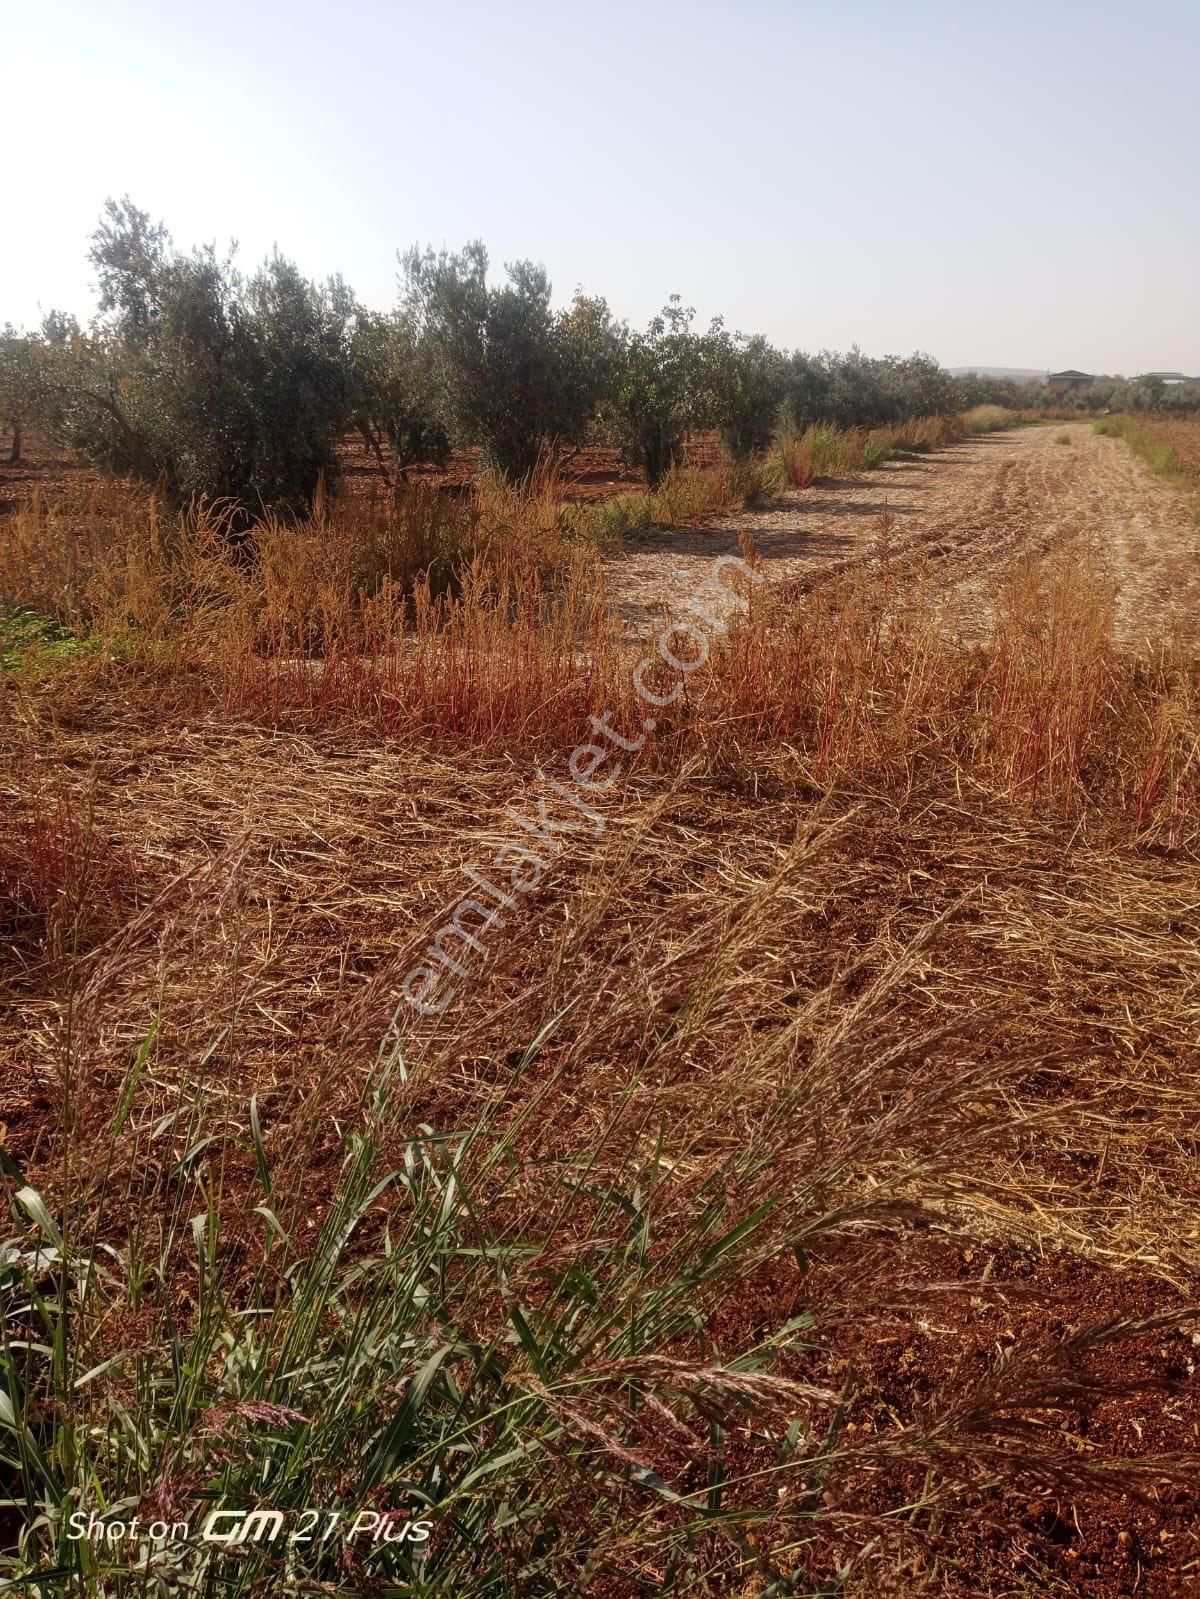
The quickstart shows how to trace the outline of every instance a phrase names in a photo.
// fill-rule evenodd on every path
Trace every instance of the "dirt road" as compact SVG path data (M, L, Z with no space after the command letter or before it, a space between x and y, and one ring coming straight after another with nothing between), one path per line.
M737 554L739 534L751 532L771 580L808 584L876 558L884 538L893 561L925 569L945 598L948 624L969 638L986 632L994 593L1021 560L1074 544L1092 569L1109 576L1116 590L1116 633L1120 642L1134 645L1200 617L1200 535L1191 498L1153 476L1122 440L1094 435L1087 423L1033 427L975 438L931 455L894 461L853 481L828 483L789 493L782 504L766 511L733 513L701 528L656 532L638 540L631 552L608 565L614 603L632 635L647 633L661 616L680 610L720 554Z

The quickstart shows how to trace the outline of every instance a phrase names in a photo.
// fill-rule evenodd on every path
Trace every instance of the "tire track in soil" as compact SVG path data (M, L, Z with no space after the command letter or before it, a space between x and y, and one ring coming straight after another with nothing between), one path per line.
M986 636L997 592L1022 561L1074 546L1090 570L1112 582L1116 597L1115 623L1118 642L1131 646L1192 625L1200 613L1200 535L1193 498L1156 478L1121 440L1094 435L1088 423L1026 428L969 440L927 457L905 458L854 479L792 491L768 510L736 512L695 527L656 531L632 541L626 553L605 562L613 605L629 639L654 632L665 617L678 614L721 555L738 555L740 535L751 533L776 592L800 594L835 576L876 563L885 544L892 572L923 577L943 602L945 625L970 640Z

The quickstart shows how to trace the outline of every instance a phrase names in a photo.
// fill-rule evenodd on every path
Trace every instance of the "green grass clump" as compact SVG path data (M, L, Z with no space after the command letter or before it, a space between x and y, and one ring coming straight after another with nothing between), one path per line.
M980 405L967 412L964 419L969 433L974 436L982 435L1002 430L1015 425L1012 413L1002 407L991 405Z
M24 608L0 612L0 671L8 672L30 667L37 669L68 663L82 655L94 654L102 648L102 640L92 636L79 636L54 619Z
M1138 420L1126 414L1097 419L1093 426L1093 432L1102 436L1122 438L1149 467L1152 472L1178 488L1193 490L1195 486L1185 469L1174 445L1157 438Z
M881 466L892 457L895 448L884 438L872 435L866 439L863 447L860 465L860 470L872 470ZM917 449L921 448L922 443L918 442ZM928 445L924 445L924 449L928 451Z
M663 1565L665 1594L693 1593L698 1540L727 1545L730 1568L744 1572L754 1563L741 1528L772 1513L771 1495L756 1516L724 1504L719 1472L693 1495L672 1490L643 1455L647 1415L718 1441L756 1412L804 1413L827 1396L779 1374L780 1358L800 1347L805 1314L727 1364L698 1332L697 1308L732 1288L774 1251L798 1249L812 1218L785 1223L776 1203L736 1204L763 1153L749 1146L686 1196L687 1221L662 1235L682 1201L652 1145L601 1173L595 1151L570 1158L542 1223L514 1221L511 1200L540 1097L505 1128L492 1116L446 1136L416 1126L397 1144L394 1131L406 1073L398 1057L381 1058L343 1141L342 1176L316 1232L302 1234L276 1189L258 1108L252 1099L243 1144L256 1184L243 1203L225 1194L198 1106L137 1130L136 1109L153 1069L156 1023L133 1060L113 1106L109 1150L97 1173L112 1183L120 1138L134 1132L141 1154L126 1182L130 1238L120 1252L42 1197L0 1151L17 1233L1 1245L0 1468L23 1527L16 1545L0 1549L0 1579L38 1596L296 1592L340 1582L350 1515L336 1537L287 1542L309 1507L392 1510L429 1521L429 1540L353 1543L369 1591L452 1599L497 1599L515 1591L512 1562L519 1555L521 1593L558 1593L578 1561L618 1564L631 1529L641 1527ZM287 1523L283 1539L252 1541L229 1553L201 1536L208 1512L241 1507L280 1510ZM177 1525L186 1505L186 1530L141 1543L72 1537L72 1514ZM172 1143L174 1204L150 1219L137 1188ZM792 1470L796 1443L781 1432L776 1470ZM141 1329L124 1344L122 1316Z
M647 530L651 524L649 496L643 493L628 493L593 506L586 507L580 520L587 535L603 550L619 550L626 536Z
M654 490L636 490L587 509L581 521L588 536L603 549L619 549L624 537L656 527L671 528L740 506L756 506L771 501L781 492L786 480L785 468L777 451L738 462L728 462L707 471L690 465L672 468Z

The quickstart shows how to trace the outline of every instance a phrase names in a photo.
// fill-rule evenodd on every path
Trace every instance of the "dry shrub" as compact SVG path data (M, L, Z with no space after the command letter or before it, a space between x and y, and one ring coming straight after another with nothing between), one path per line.
M753 603L722 649L689 680L688 709L659 731L660 748L676 737L732 771L781 754L818 788L865 782L901 794L929 782L991 795L1011 803L1078 813L1101 805L1147 835L1178 845L1195 834L1198 673L1183 649L1164 646L1150 659L1121 654L1112 644L1113 596L1106 582L1069 555L1022 567L998 595L992 639L986 646L964 646L945 624L938 601L918 572L888 572L886 552L858 572L805 593L785 589Z
M780 448L784 471L788 481L793 488L800 489L808 487L812 483L815 473L812 441L806 435L785 437L780 444Z
M220 671L225 704L232 712L322 725L354 719L389 733L406 733L452 744L514 743L518 746L560 739L564 726L585 727L588 715L603 708L603 685L611 676L605 609L594 560L582 552L560 591L545 591L525 582L519 570L475 562L460 575L458 593L438 595L422 580L408 597L386 585L356 606L333 605L317 619L307 653L260 654L253 637L228 635Z
M959 441L966 436L968 430L963 418L956 416L940 416L936 415L912 419L892 429L883 430L892 448L921 451L937 450Z
M1021 413L1016 413L1002 406L983 404L973 408L965 414L964 421L968 433L975 435L985 434L1003 430L1013 426Z
M931 416L911 419L903 424L869 429L839 429L824 425L812 426L799 435L785 433L777 443L777 453L783 474L793 488L804 488L817 479L846 477L880 466L896 451L925 452L942 448L963 438L967 430L963 420L957 417Z
M905 794L922 784L967 788L1025 807L1076 815L1100 805L1142 835L1177 846L1194 833L1197 671L1181 648L1164 646L1151 658L1135 658L1114 649L1112 591L1072 556L1021 567L997 597L992 637L986 645L968 646L954 637L920 571L892 571L885 538L858 572L803 593L783 589L764 598L746 588L747 613L713 641L709 661L684 675L655 661L645 681L659 693L682 687L677 703L661 711L640 759L663 768L696 758L747 780L765 764L801 769L818 789L864 782ZM358 609L351 634L325 627L321 657L272 655L227 633L219 667L227 707L241 714L316 726L352 721L447 748L568 749L586 736L589 717L607 710L632 727L645 713L632 688L638 655L616 643L594 552L580 547L552 589L539 588L520 571L477 564L465 573L457 593L436 596L420 583L407 604L385 587Z
M19 782L0 791L0 939L23 963L59 964L92 948L127 917L136 900L137 879L133 858L127 850L112 846L96 829L89 796L74 796L63 787L51 786L27 770Z
M511 750L573 745L586 734L588 717L606 709L641 720L631 681L636 658L621 652L607 609L598 551L565 517L553 476L544 473L522 492L487 478L460 499L414 487L387 501L335 504L301 527L267 523L255 531L253 552L231 543L218 508L199 508L180 523L165 523L152 499L131 496L81 559L72 513L34 504L9 519L35 576L27 592L78 624L134 637L137 649L166 647L236 715L300 726L354 723L452 748L487 746ZM1076 558L1019 569L998 599L991 643L972 649L955 640L919 568L896 569L883 538L856 572L811 590L784 586L768 604L759 598L703 668L687 675L686 694L647 744L643 759L663 765L700 750L722 762L757 761L783 748L822 785L862 777L903 791L932 774L1025 804L1080 810L1099 791L1143 832L1175 843L1190 834L1194 784L1194 666L1174 647L1141 661L1112 648L1112 597ZM814 429L790 443L804 471L848 471L870 445L869 436ZM671 509L682 516L692 480L685 474L665 491L683 496Z
M133 483L107 482L47 501L38 495L18 506L7 520L0 550L0 592L73 628L109 636L130 628L138 636L209 632L228 608L249 603L280 625L280 638L314 636L314 622L332 626L332 616L385 587L410 595L422 584L435 593L454 590L469 567L481 565L546 586L571 559L573 544L558 477L544 466L520 489L484 473L464 496L403 482L390 497L351 497L330 504L319 494L310 520L298 523L266 519L246 534L237 531L230 505L199 501L180 516L168 515L156 497Z
M0 548L0 593L71 628L84 630L121 624L131 615L150 621L155 607L146 603L160 585L173 529L161 516L154 497L136 485L106 479L81 486L71 485L48 500L39 493L16 507L5 519Z

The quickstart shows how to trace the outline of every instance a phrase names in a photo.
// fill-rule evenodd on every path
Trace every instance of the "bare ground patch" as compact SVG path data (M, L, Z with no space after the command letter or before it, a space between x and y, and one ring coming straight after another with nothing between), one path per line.
M727 515L702 527L653 532L639 538L628 555L611 559L606 568L616 611L634 637L652 631L656 618L680 611L720 555L738 555L740 538L751 535L773 583L806 589L840 573L886 558L896 568L923 572L943 598L947 625L971 639L986 632L996 589L1021 562L1070 545L1086 551L1087 564L1114 584L1117 642L1134 645L1167 629L1188 625L1200 601L1200 536L1189 497L1156 478L1120 441L1096 436L1085 423L1029 428L967 440L928 457L892 461L858 479L791 491L776 508Z

